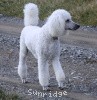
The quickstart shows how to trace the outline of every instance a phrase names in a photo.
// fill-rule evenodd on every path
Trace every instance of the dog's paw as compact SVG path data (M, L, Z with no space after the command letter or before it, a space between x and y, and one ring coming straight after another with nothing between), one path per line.
M47 86L43 86L43 90L46 91L50 91L50 88Z
M62 90L64 89L64 86L63 82L59 82L58 85L59 89Z
M29 82L25 79L22 79L22 83L27 83Z
M64 90L64 87L59 87L60 90Z

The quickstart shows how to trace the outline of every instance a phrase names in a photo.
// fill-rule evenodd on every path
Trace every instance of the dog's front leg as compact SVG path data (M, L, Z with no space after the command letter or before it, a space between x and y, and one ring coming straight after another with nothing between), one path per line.
M63 89L63 87L64 89L63 84L65 80L65 75L61 66L59 59L59 57L57 57L53 59L52 63L56 77L56 79L58 83L60 89Z
M39 58L38 61L38 72L39 82L43 88L43 90L48 90L49 88L48 89L49 81L49 70L48 61L43 57L41 58Z

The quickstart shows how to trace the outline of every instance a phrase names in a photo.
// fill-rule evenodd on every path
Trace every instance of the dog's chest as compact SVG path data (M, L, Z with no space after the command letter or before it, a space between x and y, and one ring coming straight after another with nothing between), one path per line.
M60 49L60 45L58 40L51 40L53 41L48 41L44 46L43 44L42 52L45 56L49 58L50 56L50 58L54 58L54 57L58 56Z

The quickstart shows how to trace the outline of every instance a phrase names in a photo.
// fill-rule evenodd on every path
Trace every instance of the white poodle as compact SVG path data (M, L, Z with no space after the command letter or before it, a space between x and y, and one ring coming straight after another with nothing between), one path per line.
M38 73L39 81L44 90L48 90L49 80L50 79L49 72L49 68L48 61L51 56L51 59L54 70L56 77L57 83L58 81L58 86L61 88L63 88L63 84L65 80L65 75L63 71L59 60L60 58L60 44L59 37L65 35L67 32L67 30L75 30L79 28L80 26L72 21L70 13L63 9L59 9L54 11L49 17L46 23L41 27L36 26L38 25L39 16L38 18L39 13L37 5L36 5L32 3L28 3L30 4L26 4L24 10L24 22L25 26L22 31L21 33L20 40L20 49L19 58L18 73L23 83L27 82L26 81L27 75L27 67L25 59L26 58L27 50L29 50L35 57L38 61Z

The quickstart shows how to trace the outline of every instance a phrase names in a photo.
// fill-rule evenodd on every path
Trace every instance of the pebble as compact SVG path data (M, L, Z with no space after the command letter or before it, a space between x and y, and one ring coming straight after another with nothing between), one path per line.
M74 60L79 59L87 59L85 60L90 59L97 60L97 51L91 48L84 49L84 48L76 46L74 46L66 44L62 44L61 46L62 48L61 52L61 56L65 56L65 58L68 58L69 57ZM64 50L64 48L65 48L65 49Z

